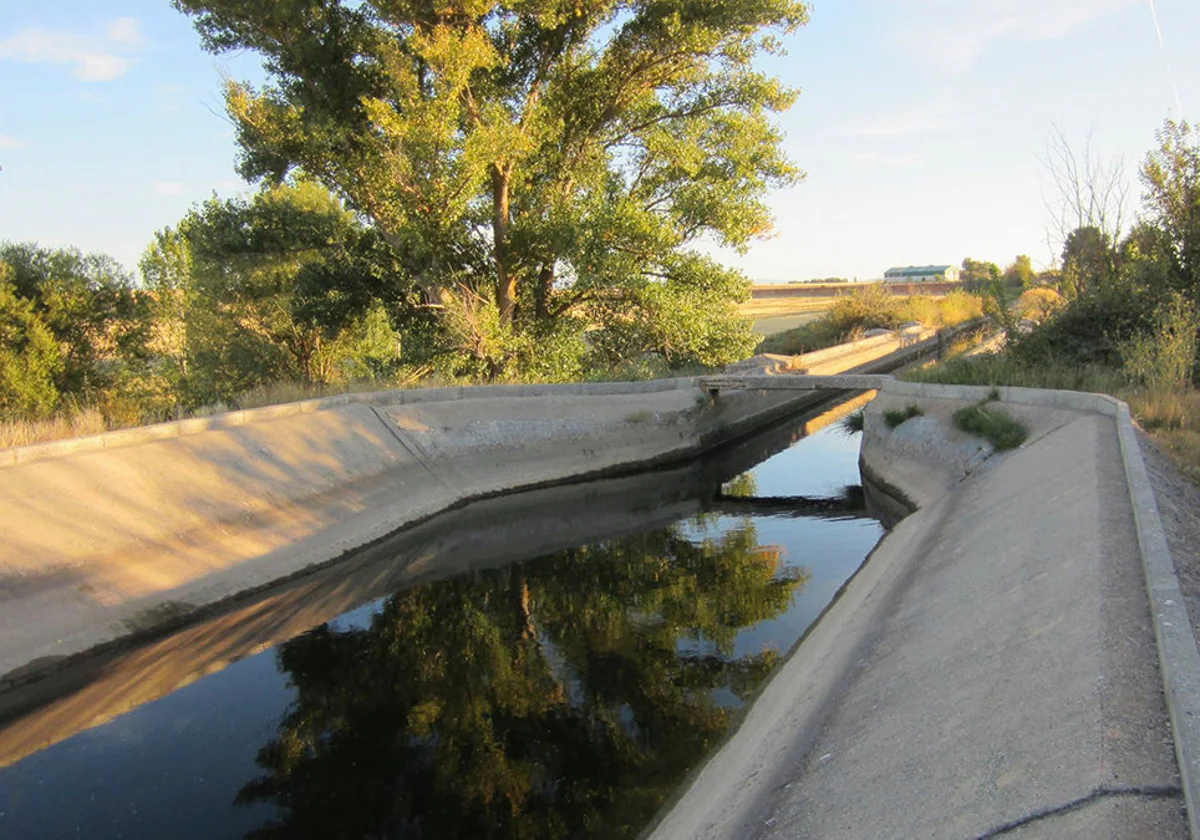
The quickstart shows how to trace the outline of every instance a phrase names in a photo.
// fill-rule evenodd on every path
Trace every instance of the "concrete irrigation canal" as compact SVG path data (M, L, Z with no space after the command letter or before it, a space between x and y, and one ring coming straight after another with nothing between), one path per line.
M1193 826L1200 665L1125 406L1094 395L913 385L877 376L940 346L938 336L883 336L807 357L752 360L717 377L653 383L431 390L335 398L14 451L0 475L0 837L994 837L1187 837ZM978 403L1002 405L1029 433L1021 447L1004 452L954 427L954 411ZM865 404L864 432L850 434L836 421Z

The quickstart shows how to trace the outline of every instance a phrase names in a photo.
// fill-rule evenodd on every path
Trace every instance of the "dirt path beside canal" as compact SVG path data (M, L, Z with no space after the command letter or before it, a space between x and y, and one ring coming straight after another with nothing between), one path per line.
M1200 489L1179 470L1145 432L1139 430L1138 435L1170 552L1174 562L1194 634L1200 627ZM1200 633L1196 638L1200 644Z

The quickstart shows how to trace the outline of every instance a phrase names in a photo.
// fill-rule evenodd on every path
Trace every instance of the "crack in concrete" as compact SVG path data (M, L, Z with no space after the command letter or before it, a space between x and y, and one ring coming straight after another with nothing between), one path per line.
M368 406L386 429L415 461L436 481L448 489L450 485L429 465L429 455L414 441L409 441L391 421L376 406Z
M1080 810L1103 799L1113 798L1136 797L1150 799L1168 799L1182 796L1182 788L1178 786L1115 787L1099 786L1086 796L1057 806L1037 811L989 830L976 836L976 840L985 840L1007 834L1034 822Z

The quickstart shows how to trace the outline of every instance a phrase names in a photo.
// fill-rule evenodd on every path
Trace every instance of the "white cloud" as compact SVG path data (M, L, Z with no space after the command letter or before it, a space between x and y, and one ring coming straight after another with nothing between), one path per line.
M72 76L82 81L109 81L123 75L132 64L128 54L142 43L138 22L130 17L111 21L102 37L50 30L40 27L27 27L0 41L0 58L26 63L55 63L72 65Z
M6 134L0 133L0 150L16 150L24 148L28 145L26 141Z
M914 168L926 166L929 162L916 154L890 154L875 152L850 153L847 157L847 162L868 165L903 168Z
M170 196L183 195L185 188L182 183L174 181L158 181L153 184L153 190L156 194Z
M955 125L951 107L947 104L937 104L913 109L899 110L857 122L837 133L844 137L881 138L891 138L932 134L951 130Z
M139 21L133 18L126 17L112 20L107 27L107 36L110 41L123 44L136 45L140 44L142 40Z
M915 51L922 57L947 70L960 71L967 69L994 43L1006 40L1021 41L1039 41L1063 38L1085 25L1125 9L1143 4L1145 0L893 0L910 24L901 31L901 41L906 49Z

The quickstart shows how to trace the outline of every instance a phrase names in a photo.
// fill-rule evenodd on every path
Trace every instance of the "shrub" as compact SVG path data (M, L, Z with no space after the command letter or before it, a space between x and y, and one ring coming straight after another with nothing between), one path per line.
M1065 304L1064 298L1055 290L1047 287L1036 287L1025 291L1017 301L1017 309L1021 316L1039 323L1047 320L1059 311Z
M1123 368L1132 381L1143 384L1153 391L1167 391L1186 387L1191 381L1196 361L1198 320L1195 307L1179 293L1174 293L1158 310L1157 329L1135 334L1122 346Z
M759 345L758 352L787 354L802 354L851 340L859 333L873 328L894 329L906 321L917 321L930 326L953 326L981 316L983 312L983 302L979 297L958 289L941 298L922 296L899 298L892 296L882 284L871 284L837 299L824 317L805 325L766 338Z
M1057 315L1025 335L1015 334L1009 336L1008 353L1030 366L1071 365L1099 365L1120 368L1123 362L1122 349L1135 335L1152 331L1155 324L1155 304L1149 295L1131 286L1109 287L1105 292L1077 297L1059 311Z

